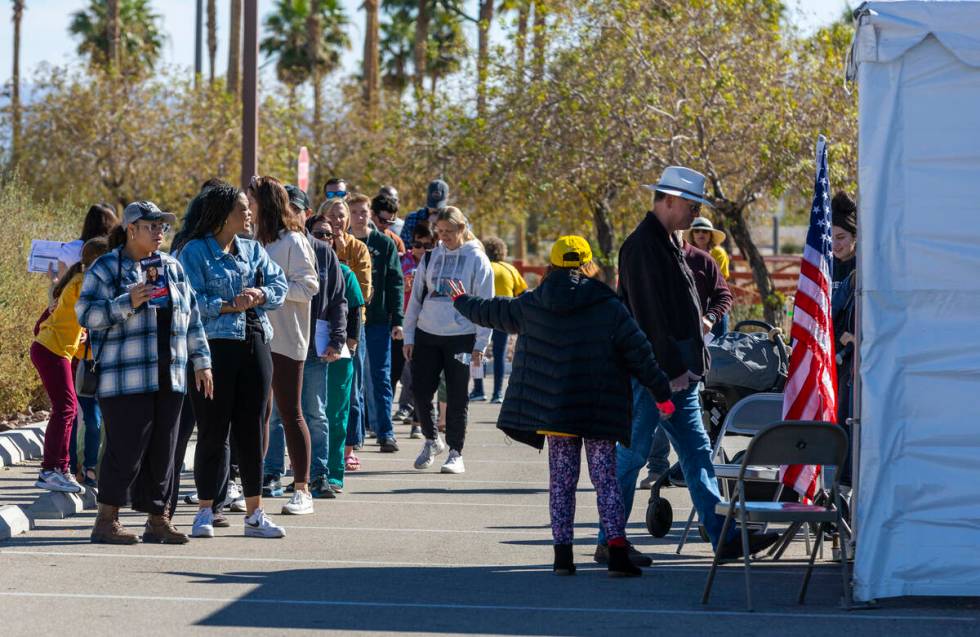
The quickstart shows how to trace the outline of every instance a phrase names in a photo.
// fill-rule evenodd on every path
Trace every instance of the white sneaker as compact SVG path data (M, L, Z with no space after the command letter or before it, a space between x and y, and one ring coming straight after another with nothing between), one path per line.
M309 492L303 491L296 491L282 509L282 514L287 515L305 515L314 513L313 502L312 496Z
M194 519L192 526L191 537L200 538L214 538L214 515L211 508L199 509Z
M448 447L443 438L442 434L438 433L434 442L434 452L435 456L440 455L446 451Z
M446 445L438 434L434 440L426 440L422 449L416 459L414 465L415 469L420 470L426 469L432 465L435 457L439 455L445 451Z
M246 517L244 523L244 535L247 537L272 538L280 538L285 537L285 529L266 517L262 508L257 508L251 516Z
M35 483L36 487L55 492L85 494L85 488L79 484L73 475L63 473L56 469L51 470L41 470Z
M460 474L465 472L465 468L462 456L457 450L451 450L449 454L448 458L441 468L441 473Z
M234 512L246 512L246 507L244 497L240 486L233 481L229 481L226 496L219 509L227 508Z

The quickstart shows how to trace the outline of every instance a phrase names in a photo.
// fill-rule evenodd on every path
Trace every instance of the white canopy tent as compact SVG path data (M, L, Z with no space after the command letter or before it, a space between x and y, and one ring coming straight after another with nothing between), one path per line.
M899 596L980 596L980 2L934 2L867 2L857 11L857 31L849 73L859 86L859 227L860 303L858 479L855 523L858 541L854 575L854 598L860 601Z

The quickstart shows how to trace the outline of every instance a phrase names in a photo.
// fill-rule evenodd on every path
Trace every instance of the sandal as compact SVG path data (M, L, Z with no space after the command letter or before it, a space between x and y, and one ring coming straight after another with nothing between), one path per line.
M345 471L356 471L360 469L360 461L358 457L352 453L345 458Z

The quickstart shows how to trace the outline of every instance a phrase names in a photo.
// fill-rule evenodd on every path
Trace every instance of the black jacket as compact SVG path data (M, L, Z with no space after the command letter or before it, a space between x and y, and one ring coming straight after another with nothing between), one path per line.
M560 269L547 276L538 288L517 298L500 297L485 299L464 295L455 301L456 310L474 324L518 334L513 369L497 426L514 439L541 449L543 444L542 430L591 438L630 443L632 395L630 377L635 376L660 402L671 397L668 379L658 367L648 341L612 290L603 283Z
M702 313L693 275L685 262L682 249L666 230L651 211L622 245L619 255L619 294L640 327L652 343L656 357L663 369L672 380L688 371L703 376L707 369L709 360L703 340L702 325Z
M346 287L338 258L329 244L313 237L308 231L307 236L316 254L319 283L319 291L311 301L311 326L309 352L316 353L315 336L317 319L327 321L330 326L330 335L329 344L339 351L347 339L347 314Z

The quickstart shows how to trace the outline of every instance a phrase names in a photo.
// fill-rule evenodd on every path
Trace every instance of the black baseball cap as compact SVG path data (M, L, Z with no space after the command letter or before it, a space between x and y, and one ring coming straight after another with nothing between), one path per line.
M447 183L442 180L438 179L430 182L427 188L427 200L426 207L432 209L443 209L447 207L449 191Z
M311 209L310 201L306 193L296 185L288 184L284 186L289 198L289 203L304 211L310 209Z

